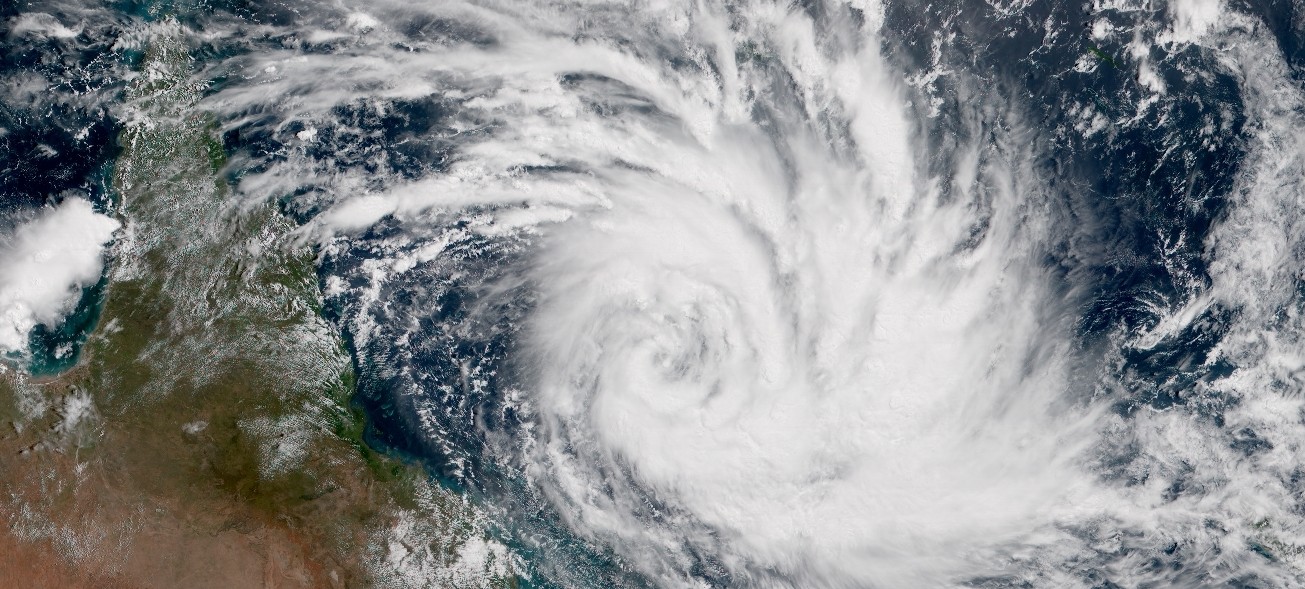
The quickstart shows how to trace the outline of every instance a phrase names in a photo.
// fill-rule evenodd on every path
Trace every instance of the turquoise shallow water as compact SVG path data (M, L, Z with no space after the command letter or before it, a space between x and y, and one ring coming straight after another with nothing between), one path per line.
M82 294L74 310L57 326L38 325L30 333L28 347L28 371L35 376L50 376L58 374L75 366L80 357L84 343L97 326L103 307L108 279L107 272L96 284L82 289Z

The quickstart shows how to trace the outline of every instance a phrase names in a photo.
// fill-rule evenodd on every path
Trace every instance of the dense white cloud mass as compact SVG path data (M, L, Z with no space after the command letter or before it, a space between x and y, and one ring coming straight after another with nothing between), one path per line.
M10 23L9 34L18 35L31 34L63 39L74 37L81 33L80 29L73 29L66 26L55 17L44 13L25 13L11 19Z
M619 554L624 565L661 586L862 587L1019 586L1091 586L1103 578L1183 586L1255 577L1283 587L1301 570L1305 527L1290 498L1305 428L1298 421L1299 332L1300 192L1286 187L1301 173L1301 91L1255 25L1212 1L1183 0L1161 21L1139 25L1132 47L1141 98L1134 113L1093 98L1065 105L1055 138L1014 105L1027 97L955 68L936 44L930 71L907 80L884 53L883 7L873 3L649 2L628 6L518 2L369 3L366 15L347 7L283 36L316 44L301 52L289 41L247 59L244 83L223 87L206 101L231 127L280 136L275 158L253 162L239 189L255 200L291 195L314 216L304 229L337 264L326 282L362 355L377 349L379 373L404 375L422 433L458 470L477 460L524 479L522 496L490 497L503 512L542 503L576 536ZM1145 126L1160 100L1183 100L1159 47L1194 53L1213 38L1224 44L1218 74L1234 79L1253 130L1227 213L1201 235L1199 275L1165 293L1143 293L1147 319L1084 336L1100 301L1137 286L1074 276L1118 236L1087 213L1105 197L1063 189L1060 142L1105 143L1130 125ZM1209 355L1186 352L1154 375L1129 364L1131 357L1182 344L1220 309L1236 309ZM1138 398L1224 360L1236 371L1208 370L1179 388L1195 408L1179 410ZM1063 75L1123 65L1099 50L1071 55ZM436 145L407 169L386 161L386 145ZM497 352L477 331L511 333L500 364L475 363ZM525 424L509 437L486 423L509 413ZM1098 43L1123 34L1104 19L1088 29ZM1200 396L1234 398L1201 415ZM941 115L955 123L931 139L925 131ZM472 401L480 394L503 401L487 410ZM953 95L930 97L943 77ZM431 367L462 352L452 370ZM384 125L420 131L385 136Z
M570 41L551 30L568 26L564 16L523 11L520 21L482 15L501 43L486 52L458 46L408 55L305 56L250 66L273 75L266 82L218 95L218 105L239 110L283 92L310 110L357 99L347 88L381 88L380 96L419 96L444 83L465 87L462 120L498 121L494 133L466 143L446 173L343 199L314 221L323 235L352 234L390 216L418 226L430 211L492 207L471 233L493 236L525 231L538 237L529 270L508 280L532 283L539 296L515 359L537 427L525 448L524 469L578 532L612 544L644 572L668 581L681 575L686 549L706 550L742 579L751 568L808 578L810 582L919 586L995 568L993 546L1025 542L1048 547L1064 536L1056 527L1092 516L1108 501L1079 463L1098 410L1065 400L1068 334L1035 256L1047 239L1047 210L1018 126L961 148L950 197L920 171L921 144L909 121L905 92L879 55L876 6L860 6L865 21L823 38L805 14L766 3L750 3L743 25L714 10L657 2L651 16L717 59L719 78L699 78L700 70L675 71L620 48ZM770 77L737 61L735 47L754 38L792 75L793 94L774 93ZM304 169L272 168L245 180L246 191L277 190L300 180ZM357 79L351 86L316 86L315 79L344 73ZM974 122L1000 108L999 101L969 105ZM769 126L758 125L753 107L773 111ZM526 176L522 168L559 167L555 174ZM388 266L401 272L424 260L410 259ZM650 496L665 510L650 515Z
M99 280L104 265L104 248L120 225L117 220L95 211L90 203L82 199L70 198L57 207L41 211L39 215L18 227L0 246L0 348L7 352L20 352L26 350L28 334L38 324L56 326L78 301L82 288Z

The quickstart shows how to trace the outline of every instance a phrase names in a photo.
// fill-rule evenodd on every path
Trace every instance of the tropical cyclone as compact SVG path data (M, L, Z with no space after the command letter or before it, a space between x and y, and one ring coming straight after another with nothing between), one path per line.
M1295 195L1268 168L1294 170L1299 155L1278 131L1301 96L1281 53L1248 13L1212 18L1217 4L1180 2L1153 11L1119 6L1082 11L1035 3L1008 6L749 2L566 5L491 2L420 7L375 3L363 13L326 10L284 33L306 44L251 52L241 69L251 78L214 94L208 104L251 141L245 153L276 152L240 184L253 200L291 193L309 221L302 232L323 246L328 300L373 379L366 398L395 444L421 456L512 522L506 535L545 555L530 561L542 577L563 585L874 586L1252 582L1290 586L1298 576L1290 453L1294 427L1271 417L1296 401L1244 383L1269 363L1286 362L1234 343L1270 331L1263 319L1296 307L1296 294L1261 309L1262 295L1232 295L1220 278L1254 257L1222 235L1267 220L1256 206ZM1286 144L1287 161L1264 168L1257 142ZM1247 143L1239 133L1249 116L1267 136Z
M367 442L421 462L441 496L460 496L490 537L467 536L458 553L512 560L525 583L558 587L1299 586L1305 579L1301 438L1302 242L1302 25L1278 7L1184 0L1158 5L1114 2L1085 8L1045 2L539 2L291 2L191 13L178 33L198 60L195 105L220 133L232 219L275 205L294 247L315 247L323 316L341 331L359 375L357 402L372 421ZM444 578L403 539L388 543L389 562L415 579ZM75 24L30 16L12 21L24 34L69 40ZM295 424L268 419L242 422L263 437ZM394 530L430 528L408 511Z
M686 144L643 152L636 172L613 172L605 191L613 205L546 230L530 275L540 295L520 352L541 424L530 468L562 499L575 525L630 546L631 558L665 574L675 574L675 565L644 556L689 549L712 553L731 569L767 568L834 581L840 578L897 585L938 581L956 572L961 555L1054 521L1053 509L1075 504L1084 482L1071 463L1088 433L1065 399L1066 327L1043 321L1045 276L1026 255L1044 240L1043 207L1020 207L1037 186L960 186L951 202L941 203L915 175L901 102L890 81L870 77L827 100L854 110L852 137L822 138L811 120L773 129L773 137L724 128L706 145ZM991 176L1009 176L1015 154L969 145ZM978 198L987 201L986 235L973 240ZM661 522L643 503L650 494L675 515ZM869 148L840 155L828 145L834 138ZM868 42L870 56L854 53L845 59L861 63L878 59ZM662 182L639 173L648 167L665 176Z

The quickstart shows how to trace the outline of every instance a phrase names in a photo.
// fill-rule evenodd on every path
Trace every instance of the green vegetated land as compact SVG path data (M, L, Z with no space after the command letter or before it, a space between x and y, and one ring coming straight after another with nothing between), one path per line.
M234 203L221 174L226 159L212 119L195 108L203 86L195 78L179 24L158 22L126 100L132 112L114 174L122 230L114 248L101 322L86 343L80 364L62 375L37 380L9 369L0 396L0 417L12 426L0 442L0 508L13 538L27 548L56 552L63 558L33 573L52 585L92 582L106 586L514 586L505 555L468 563L460 556L468 542L486 542L475 514L462 498L431 484L423 469L373 451L362 441L363 415L350 403L355 375L339 337L322 318L312 249L290 239L295 225L269 204L243 208Z

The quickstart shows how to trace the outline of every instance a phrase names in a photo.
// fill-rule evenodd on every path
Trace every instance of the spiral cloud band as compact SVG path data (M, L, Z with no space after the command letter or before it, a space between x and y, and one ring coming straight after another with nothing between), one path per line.
M1046 307L1045 278L1026 256L1042 238L1041 210L1022 208L1001 153L972 153L975 179L943 202L917 175L900 96L871 71L832 103L849 102L850 137L821 137L808 121L775 131L778 141L755 129L723 123L702 143L674 137L633 153L636 171L600 175L611 206L548 229L531 277L541 294L523 350L540 417L539 477L552 483L580 527L616 536L647 554L680 542L676 517L647 537L655 518L644 502L646 494L746 551L726 558L784 569L805 565L866 580L921 581L911 569L943 571L972 538L1001 538L1025 529L1067 498L1075 439L1062 437L1073 417L1056 414L1066 392L1064 327L1039 314ZM857 63L873 62L874 56L853 55Z
M1243 582L1289 587L1300 574L1298 475L1299 392L1299 244L1302 92L1256 18L1197 1L1154 10L1102 8L1091 15L1032 4L958 9L864 2L657 2L625 4L501 2L313 7L306 22L268 29L265 42L211 76L228 81L206 100L237 144L242 199L281 199L322 247L325 294L375 387L369 395L397 445L428 458L445 479L491 507L510 546L539 557L537 578L560 585L847 587L1184 585ZM1154 142L1148 134L1195 112L1181 85L1207 85L1239 101ZM1119 106L1082 80L1108 68L1132 68ZM1128 58L1086 51L1057 24L1075 19L1095 44L1130 42ZM205 42L252 38L211 24ZM1058 80L1054 102L1020 85ZM1100 153L1147 167L1111 170ZM1218 142L1243 124L1247 140L1234 146ZM1203 169L1227 170L1226 180L1204 180Z

